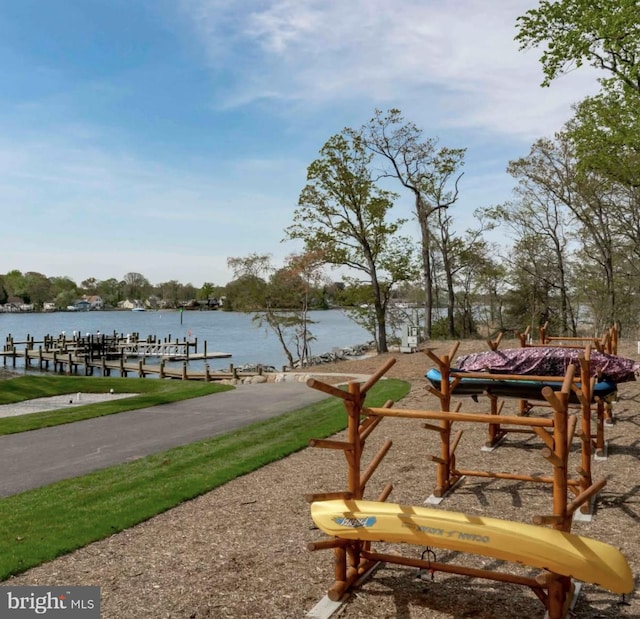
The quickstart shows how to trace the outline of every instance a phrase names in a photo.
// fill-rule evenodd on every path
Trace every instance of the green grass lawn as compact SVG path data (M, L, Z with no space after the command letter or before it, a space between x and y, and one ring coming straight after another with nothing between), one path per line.
M320 402L222 436L172 449L165 452L23 493L0 500L0 580L4 579L146 520L185 501L205 493L235 478L306 447L310 439L327 437L347 427L343 401L330 396ZM368 406L381 406L388 400L398 401L409 392L409 383L397 380L384 380L376 384L367 395ZM140 379L122 379L128 387L122 391L138 391L137 384L183 382ZM120 379L90 379L82 388L76 387L70 391L89 391L88 382L106 380L111 385ZM156 391L140 397L162 397ZM178 398L170 389L164 396ZM82 408L92 409L104 406L99 404ZM113 401L124 405L128 399ZM38 395L55 395L51 392Z
M0 435L15 433L68 423L85 419L153 406L201 396L232 389L232 386L196 381L166 380L143 378L100 378L52 375L36 376L30 375L11 379L0 381L0 404L9 404L35 398L78 393L107 393L112 389L118 393L135 393L140 395L131 397L82 406L77 405L67 408L13 417L0 418Z

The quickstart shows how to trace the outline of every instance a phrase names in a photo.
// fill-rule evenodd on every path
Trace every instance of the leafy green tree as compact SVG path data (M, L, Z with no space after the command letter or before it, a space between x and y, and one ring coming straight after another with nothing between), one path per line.
M250 312L257 311L264 307L267 282L263 279L252 275L247 274L235 278L226 285L226 296L224 309L228 311Z
M580 274L575 283L574 303L580 303L584 315L588 316L589 322L593 323L595 332L602 332L616 321L622 335L628 327L635 331L637 324L638 302L635 298L639 282L637 272L629 269L629 260L624 247L618 245L618 235L612 230L613 245L610 249L610 261L603 263L601 255L602 251L598 241L582 227L580 236L581 244L575 256L580 268ZM608 267L611 271L611 283L603 275ZM608 289L613 287L613 293Z
M616 207L616 213L619 223L619 239L617 245L618 250L622 253L621 266L626 287L635 279L637 289L640 289L640 246L640 187L622 187L618 192L614 203Z
M372 303L375 314L375 340L379 352L387 352L386 312L393 287L398 282L412 279L415 268L412 258L412 245L408 239L398 236L398 231L405 220L388 221L387 216L397 195L377 187L371 176L370 166L373 156L361 139L349 129L328 139L320 151L320 157L311 163L307 171L307 184L302 190L294 216L294 222L286 231L288 239L302 239L307 252L319 252L327 264L337 267L344 267L362 274L372 289Z
M66 277L53 277L49 278L50 284L51 286L48 300L53 301L57 309L66 309L67 306L71 305L77 300L80 293L79 292L77 284L70 278L65 276Z
M375 296L371 283L353 277L345 276L345 280L346 286L341 295L343 302L343 311L357 324L371 334L372 338L376 341L378 327L376 318L374 302ZM397 325L394 314L387 307L387 314L385 318L385 328L391 333Z
M491 247L483 241L479 241L484 245L477 251L473 247L470 252L465 252L461 276L465 282L469 281L469 294L473 296L477 313L476 321L484 327L484 334L493 338L496 334L515 328L506 323L504 312L504 295L507 288L507 282L508 269L501 257L497 256L495 247ZM480 255L480 261L479 268L474 267L474 255ZM468 278L465 277L465 269L471 271ZM467 287L463 285L463 290L466 295Z
M14 296L22 298L24 302L28 302L28 295L26 287L26 278L20 270L14 269L5 274L4 279L4 283L7 294L10 297Z
M100 296L105 304L112 307L117 307L119 303L125 299L124 283L119 281L115 278L110 278L98 282L96 288L96 294Z
M446 296L446 306L447 310L446 323L446 335L450 338L458 337L462 334L467 337L474 333L473 316L471 309L468 305L471 297L467 294L461 294L457 287L461 282L459 271L464 268L470 248L475 246L480 247L475 241L481 234L483 230L471 231L466 232L468 237L473 236L474 240L468 239L466 240L454 234L452 228L452 217L446 209L439 209L435 214L435 218L438 224L434 232L432 244L434 250L438 250L439 255L433 260L434 264L441 265L441 271L444 282L444 292ZM462 290L468 290L471 283L469 277L471 273L467 272L467 277L462 280L466 286ZM463 301L463 305L459 306L459 301ZM461 318L456 320L457 314Z
M220 297L224 296L224 287L215 285L215 284L208 282L204 282L197 294L197 299L203 302L207 302L207 304L214 299L219 301Z
M474 213L479 225L476 229L468 228L464 237L451 235L448 211L442 210L437 213L438 220L442 220L440 233L434 242L440 249L440 255L444 265L443 272L446 283L447 305L447 337L471 337L477 335L476 323L480 306L486 306L490 291L483 286L489 275L495 273L496 264L492 258L490 246L483 238L483 233L494 228L495 224L479 210ZM498 320L499 312L488 311L489 315Z
M78 295L76 291L68 290L60 290L55 296L53 300L57 309L63 310L72 305L77 301Z
M44 303L50 299L51 288L51 281L44 275L37 272L27 272L24 276L26 293L30 301L37 310L41 310Z
M327 309L333 307L339 307L345 304L344 303L343 294L346 286L344 281L330 281L323 287L322 296L322 301L320 309Z
M566 136L574 145L579 171L586 174L593 172L603 175L627 187L640 188L640 97L638 92L631 92L627 89L606 89L597 95L584 99L575 108L575 115L567 124L565 130Z
M303 272L299 270L294 262L295 258L290 256L287 260L284 266L274 271L269 279L269 288L267 297L267 301L269 305L276 308L297 310L303 308L311 308L314 296L311 284Z
M522 49L543 48L541 60L545 77L542 85L548 86L557 77L586 63L602 72L600 93L580 102L575 109L575 116L566 126L561 138L573 148L575 186L581 199L573 202L578 229L583 290L589 289L596 328L606 327L614 320L628 319L632 325L635 312L634 290L639 288L637 260L640 255L640 217L639 213L640 164L640 4L635 0L559 0L540 2L539 6L518 18L518 39Z
M635 0L559 0L554 2L546 1L517 19L519 30L517 37L522 49L544 47L541 60L545 76L543 85L547 86L557 77L586 63L602 71L606 77L600 78L601 92L577 104L575 117L566 128L567 135L574 143L579 170L583 172L596 172L635 188L640 186L640 39L640 4Z
M562 74L586 63L609 74L615 80L636 91L640 91L640 65L639 61L640 43L640 4L635 0L542 0L537 8L528 11L517 19L518 32L516 39L523 49L544 47L541 60L545 77L543 82L545 86Z
M230 311L251 312L258 311L266 307L266 297L267 279L272 271L270 254L261 254L253 253L246 257L231 257L227 259L227 264L234 274L234 279L227 284L225 309Z
M197 298L201 300L206 300L213 296L217 288L215 285L209 282L204 282L199 290Z

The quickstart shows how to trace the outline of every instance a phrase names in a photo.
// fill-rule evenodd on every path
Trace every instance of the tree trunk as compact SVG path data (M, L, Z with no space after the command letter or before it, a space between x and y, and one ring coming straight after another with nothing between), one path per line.
M377 336L376 340L377 346L377 352L382 353L388 352L386 329L386 305L383 301L382 291L378 279L376 266L369 251L367 257L369 265L370 274L374 296L374 306L376 321L376 326Z
M456 337L455 318L455 297L453 285L453 278L449 268L446 269L447 293L448 298L447 307L448 331L448 336L452 339Z
M424 313L424 332L425 338L430 339L432 334L433 295L430 248L430 236L428 224L428 215L425 210L420 208L420 201L418 197L416 200L416 210L420 226L421 234L421 252L423 267L423 279L425 292Z
M388 347L386 331L386 314L383 307L377 302L375 307L377 324L378 338L378 353L384 353L388 352Z

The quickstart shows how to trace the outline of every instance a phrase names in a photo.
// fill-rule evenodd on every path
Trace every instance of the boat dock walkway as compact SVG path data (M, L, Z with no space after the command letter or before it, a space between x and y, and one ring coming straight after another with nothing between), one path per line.
M122 377L157 375L161 378L172 378L186 380L221 380L227 378L239 378L241 374L252 375L256 373L238 373L231 364L228 372L210 371L206 360L232 357L231 353L208 351L205 340L202 352L198 352L198 340L171 340L171 336L161 340L152 335L142 340L138 334L119 335L114 333L110 335L103 334L67 337L63 334L55 337L46 336L40 341L28 336L25 341L15 341L9 334L0 354L4 368L9 364L16 369L18 360L22 361L25 369L51 370L69 375L76 374L93 375L97 369L106 377L115 373ZM188 361L205 360L204 369L196 370L188 367ZM149 357L160 361L156 363L144 363ZM181 366L169 365L170 361L182 361Z

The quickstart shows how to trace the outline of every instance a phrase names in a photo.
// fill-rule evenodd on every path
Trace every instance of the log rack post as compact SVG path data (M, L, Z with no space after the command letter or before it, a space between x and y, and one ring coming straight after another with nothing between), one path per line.
M378 424L381 418L369 417L362 419L366 394L395 362L395 358L390 360L363 384L353 381L349 382L347 392L315 379L309 379L306 385L342 399L347 413L347 439L343 442L334 440L316 439L310 441L310 446L343 450L347 463L347 490L343 492L335 492L307 495L306 499L310 502L332 498L362 499L367 482L378 466L391 446L391 441L387 441L376 455L363 474L362 469L362 453L366 438ZM352 586L359 576L375 563L362 557L362 552L369 549L370 543L354 540L337 543L332 539L327 543L316 543L309 546L311 550L333 548L334 556L334 582L327 591L327 595L331 601L339 601L346 591ZM393 489L389 483L377 500L385 500ZM385 407L390 407L394 402L386 402Z
M581 491L586 491L592 484L591 466L592 454L592 436L591 419L594 382L591 378L591 366L590 362L591 346L587 345L584 356L579 357L580 371L580 389L576 391L580 401L580 408L581 426L580 430L581 450L581 469L580 473L581 481ZM588 505L584 505L583 511L588 510ZM596 402L596 410L598 406Z
M500 440L506 436L507 430L502 429L499 423L489 424L488 427L487 440L485 444L486 448L494 448L500 441ZM500 403L498 397L487 392L487 396L490 402L490 414L495 415L498 420L502 407L502 403Z
M552 463L553 467L553 515L556 521L550 524L554 528L569 531L571 527L571 519L567 519L567 496L568 486L567 482L568 460L568 438L567 433L568 411L567 404L573 376L573 370L574 366L570 366L563 388L559 393L555 392L549 387L543 388L543 393L553 408L553 450L548 458ZM545 451L551 451L543 447L543 456Z
M452 420L441 417L439 430L440 436L440 458L432 458L436 463L436 485L433 491L435 497L442 498L460 478L453 475L455 467L455 457L451 449L451 440ZM441 375L439 400L441 411L450 411L452 387L451 380L451 361L454 357L460 342L456 342L448 354L439 357L429 349L424 352L437 364Z

